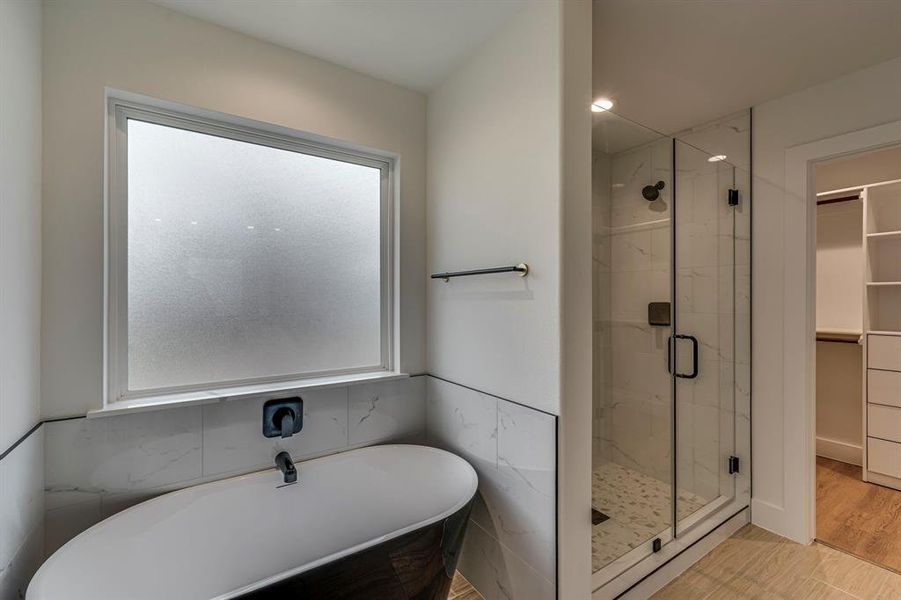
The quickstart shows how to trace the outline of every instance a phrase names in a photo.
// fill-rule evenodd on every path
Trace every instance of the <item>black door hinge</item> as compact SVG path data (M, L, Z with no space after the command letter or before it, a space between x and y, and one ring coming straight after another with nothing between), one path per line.
M738 206L739 202L739 189L729 189L728 192L727 201L729 206Z
M662 540L659 538L655 538L652 542L652 549L654 553L659 552L662 548Z
M736 456L730 456L728 459L728 474L738 474L740 471L740 459Z

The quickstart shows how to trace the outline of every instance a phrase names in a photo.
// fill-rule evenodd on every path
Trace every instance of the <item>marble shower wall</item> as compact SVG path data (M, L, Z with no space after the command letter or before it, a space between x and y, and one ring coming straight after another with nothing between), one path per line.
M610 237L611 201L610 173L611 159L608 154L595 150L592 156L592 265L593 287L593 322L592 451L592 469L596 469L609 460L603 449L603 442L607 429L608 409L611 384L612 353L610 334L610 306L611 260Z
M479 492L472 514L458 568L487 600L551 600L556 597L556 418L552 415L429 376L427 386L426 429L428 444L454 452L468 460L476 469L479 479Z
M162 493L221 478L271 467L276 452L287 449L296 461L366 445L393 441L422 443L425 435L425 376L392 381L302 392L304 403L304 425L302 433L285 440L264 438L261 433L262 400L235 400L203 405L89 419L83 418L45 423L44 428L45 551L47 556L84 529L117 512Z
M0 460L0 599L24 598L25 589L31 577L43 561L44 513L43 476L44 430L40 426Z

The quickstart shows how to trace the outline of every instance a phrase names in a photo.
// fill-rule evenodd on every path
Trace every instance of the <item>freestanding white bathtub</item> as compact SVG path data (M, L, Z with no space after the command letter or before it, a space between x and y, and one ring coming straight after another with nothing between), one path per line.
M473 468L463 459L442 450L414 445L389 445L354 450L297 464L299 483L284 485L281 473L271 470L196 486L155 498L108 518L71 540L44 563L28 587L27 600L151 600L251 598L445 598L478 482Z

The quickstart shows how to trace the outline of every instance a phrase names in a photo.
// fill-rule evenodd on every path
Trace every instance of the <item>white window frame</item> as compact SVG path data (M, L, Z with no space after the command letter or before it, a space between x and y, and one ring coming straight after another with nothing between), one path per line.
M103 411L120 410L132 405L141 408L156 405L177 405L197 401L314 387L322 387L403 375L396 372L395 252L396 157L327 138L233 116L152 99L127 93L108 90L104 204L104 317ZM128 390L127 295L128 230L127 163L127 119L137 120L379 169L381 173L380 208L380 287L381 343L379 364L356 368L294 373L289 375L253 378L143 390Z

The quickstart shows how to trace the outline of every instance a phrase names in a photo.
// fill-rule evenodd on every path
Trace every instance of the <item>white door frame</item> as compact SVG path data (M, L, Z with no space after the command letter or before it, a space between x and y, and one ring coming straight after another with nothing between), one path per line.
M785 200L783 238L784 244L784 354L787 364L784 383L785 417L783 434L784 448L785 513L784 532L797 541L810 544L816 533L815 507L816 403L815 387L816 377L815 317L816 313L816 190L814 184L814 165L825 160L895 145L901 143L901 121L889 123L796 146L785 150ZM804 261L794 258L804 256Z

